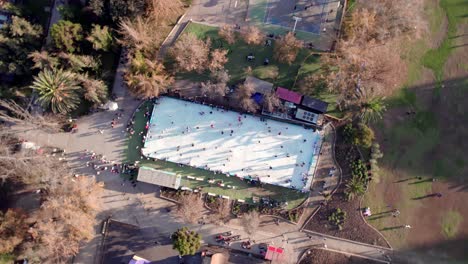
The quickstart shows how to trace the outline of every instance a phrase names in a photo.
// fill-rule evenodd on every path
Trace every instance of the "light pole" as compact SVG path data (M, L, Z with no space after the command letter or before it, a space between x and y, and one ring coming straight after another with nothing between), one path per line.
M295 21L293 29L293 31L294 33L297 25L297 22L302 20L302 18L295 16L291 17L294 19L292 20L296 20Z

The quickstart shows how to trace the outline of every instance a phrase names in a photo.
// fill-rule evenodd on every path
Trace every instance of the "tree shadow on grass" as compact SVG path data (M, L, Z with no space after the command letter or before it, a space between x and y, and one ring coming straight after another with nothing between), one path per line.
M389 231L399 229L405 228L405 226L403 225L399 225L401 226L386 227L379 230L380 231Z

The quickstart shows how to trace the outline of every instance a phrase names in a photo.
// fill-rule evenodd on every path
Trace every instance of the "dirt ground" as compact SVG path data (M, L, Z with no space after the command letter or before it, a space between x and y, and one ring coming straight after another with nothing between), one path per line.
M337 135L336 152L336 158L342 170L343 175L341 183L335 193L331 198L306 225L305 229L347 239L369 244L380 245L378 246L388 247L388 245L384 239L380 235L380 234L366 224L361 216L360 199L356 198L350 201L346 200L344 192L346 180L351 176L351 171L348 160L352 160L358 158L358 153L356 148L352 148L349 144L344 143L341 136ZM342 230L340 230L329 223L328 218L338 207L346 213L346 218L344 222Z
M309 250L309 254L303 258L299 264L323 264L327 263L340 264L374 264L381 263L372 260L360 258L359 257L351 256L327 250L319 249L314 248Z

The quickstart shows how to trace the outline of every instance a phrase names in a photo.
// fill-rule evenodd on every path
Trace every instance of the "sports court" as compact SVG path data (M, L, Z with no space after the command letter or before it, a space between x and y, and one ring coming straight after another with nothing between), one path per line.
M309 191L321 144L321 137L319 133L301 126L256 117L205 105L185 101L168 97L161 97L154 106L151 118L147 125L148 129L144 146L142 150L143 155L153 158L196 167L242 178L247 177L258 179L262 182L305 191Z
M320 34L323 29L327 24L325 23L334 22L340 1L332 0L301 0L297 1L285 0L267 0L266 10L265 23L293 29L295 23L296 25L295 31L302 31L316 34Z

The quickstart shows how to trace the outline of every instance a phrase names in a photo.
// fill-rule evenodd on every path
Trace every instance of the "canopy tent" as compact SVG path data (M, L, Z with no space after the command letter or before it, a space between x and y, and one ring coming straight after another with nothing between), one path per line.
M264 258L268 260L281 261L283 257L284 249L279 247L269 246L268 245L268 249Z
M263 102L263 95L260 93L257 93L253 94L251 98L258 104L261 105Z
M102 106L103 109L111 111L116 111L118 109L118 105L117 103L112 101L108 101L107 103Z
M137 181L144 182L157 185L174 189L179 189L181 182L181 176L174 173L166 171L158 170L149 167L141 166L138 172Z
M150 264L151 262L143 258L139 257L135 255L130 261L129 264Z
M300 104L302 97L302 95L293 91L291 91L285 88L281 87L277 87L276 94L280 99L297 104Z

